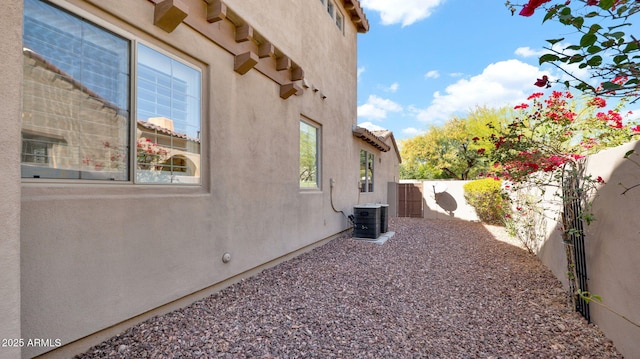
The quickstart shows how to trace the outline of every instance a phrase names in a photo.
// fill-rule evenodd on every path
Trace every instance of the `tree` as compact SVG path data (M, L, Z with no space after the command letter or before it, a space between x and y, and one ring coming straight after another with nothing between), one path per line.
M450 178L464 180L474 178L487 170L487 164L485 160L485 152L488 147L482 138L487 137L491 130L485 124L490 123L496 124L503 120L505 109L497 110L480 107L471 112L467 118L453 118L441 126L433 126L424 134L401 142L403 164L401 170L401 178L423 179L430 178Z
M543 22L554 21L576 29L579 36L574 43L562 48L556 48L565 38L548 39L549 46L545 47L549 52L539 58L539 64L549 63L567 74L571 79L562 82L568 87L572 87L584 92L590 92L596 96L629 97L637 101L640 97L639 90L640 62L640 42L632 33L627 33L632 24L629 18L640 11L640 2L635 0L563 0L545 7L543 5L551 2L551 0L530 0L525 5L512 4L509 0L506 4L514 15L517 7L523 6L519 14L523 16L531 16L541 6L546 12ZM590 69L591 79L579 78L570 71L566 65L576 64L580 69ZM546 77L535 83L541 87L548 86L551 81Z

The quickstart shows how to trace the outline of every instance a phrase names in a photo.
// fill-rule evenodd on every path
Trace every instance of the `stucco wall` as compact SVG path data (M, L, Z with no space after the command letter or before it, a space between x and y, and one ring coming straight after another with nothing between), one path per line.
M0 318L2 318L0 326L0 336L1 344L13 344L17 342L7 343L3 340L21 339L20 304L20 152L20 128L21 120L20 85L22 78L22 54L21 50L22 16L22 2L4 2L0 16L0 32L6 41L0 41L0 51L3 55L2 65L0 71L2 82L0 89L0 99L2 99L2 111L0 111L0 122L2 126L0 133L0 161L3 165L0 175L0 199L0 258ZM0 358L20 358L21 346L6 347L0 346Z
M477 221L479 220L474 208L467 203L464 197L464 191L463 186L470 181L442 180L435 180L415 181L403 180L404 183L417 182L422 183L423 205L424 218L431 219L456 219L472 221Z
M640 323L640 286L637 279L640 275L640 263L637 258L640 251L640 226L637 219L638 209L640 202L640 188L633 189L622 195L624 189L640 183L640 167L623 157L626 152L635 148L636 153L640 153L640 141L604 151L589 157L586 171L595 177L601 176L607 183L600 187L597 196L593 201L594 222L586 228L585 242L589 291L602 297L605 304L635 323ZM640 357L640 329L617 315L596 304L591 304L589 309L593 320L614 343L626 358ZM566 284L566 261L557 223L552 221L549 225L549 237L543 245L539 255L543 261Z
M168 34L152 24L154 3L142 0L83 1L71 0L71 4L93 16L180 57L202 65L205 109L203 119L202 186L184 187L78 183L29 180L23 183L22 204L22 337L59 339L65 344L216 284L347 229L347 218L332 209L330 195L336 208L349 213L357 200L358 160L355 154L360 145L350 132L356 120L356 29L347 21L343 36L318 0L306 0L301 4L285 0L269 1L226 1L227 5L259 31L303 68L309 83L321 91L315 92L310 88L286 99L281 99L279 85L258 71L252 70L243 75L234 72L234 56L184 24ZM301 116L316 123L321 127L321 190L299 190L299 123ZM206 2L199 0L184 0L190 9L189 16L206 15ZM51 348L28 348L24 356L33 356ZM19 147L19 128L14 128L13 146ZM221 260L224 253L231 253L231 261L225 264ZM19 110L19 97L14 95L12 105ZM9 183L20 183L18 172ZM17 242L17 227L10 238ZM18 213L18 200L11 207ZM331 179L335 180L335 186L330 190ZM11 46L20 46L17 38Z

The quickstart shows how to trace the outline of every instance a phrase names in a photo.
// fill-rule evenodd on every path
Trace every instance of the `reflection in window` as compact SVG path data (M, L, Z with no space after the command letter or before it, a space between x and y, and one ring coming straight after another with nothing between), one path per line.
M91 179L128 180L127 152L129 117L128 110L129 88L129 41L58 8L36 0L24 0L24 26L23 49L24 54L22 176L30 178Z
M374 172L374 154L366 151L361 149L360 154L360 192L374 192L374 182L373 178Z
M299 174L300 188L309 188L318 189L320 185L318 176L319 172L319 129L304 121L300 121L300 172Z
M67 11L39 0L24 0L24 58L22 138L22 178L130 180L130 159L135 160L135 178L137 182L152 183L200 183L200 162L201 72L139 43L132 47L132 42ZM130 107L132 84L130 72L132 58L138 58L135 112ZM136 126L136 136L131 140L132 126ZM137 53L137 57L131 54L133 48Z
M137 97L137 109L138 121L136 135L136 178L137 182L156 183L199 183L200 171L200 83L201 75L199 71L143 45L138 45Z

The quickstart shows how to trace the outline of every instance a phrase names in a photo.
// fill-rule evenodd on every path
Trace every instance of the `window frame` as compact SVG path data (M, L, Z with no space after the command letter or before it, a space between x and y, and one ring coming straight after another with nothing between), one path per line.
M335 17L334 15L336 25L340 31L340 32L344 33L344 30L345 18L342 12L337 8L335 8Z
M128 92L127 101L129 117L127 119L128 124L126 129L127 163L126 179L120 180L46 177L47 178L29 177L21 177L23 183L64 183L88 185L93 184L112 184L129 186L133 187L167 185L174 187L202 187L205 183L203 176L206 172L204 168L205 146L202 136L205 123L205 73L206 65L191 57L176 50L172 52L160 47L149 38L145 38L142 34L136 34L128 31L113 22L108 21L97 15L74 5L61 0L36 0L67 13L86 23L122 38L128 42L128 52L127 66L129 79L127 86ZM199 174L196 181L190 183L148 182L141 182L137 180L136 146L138 123L138 68L139 64L138 55L140 44L150 49L197 72L198 86L197 92L198 98L198 138ZM33 136L29 131L23 128L21 132ZM25 154L21 154L21 164L26 163L22 161ZM24 148L24 142L20 146ZM23 19L25 15L23 11Z
M298 162L299 166L298 167L299 189L302 191L318 191L322 190L322 126L319 124L303 116L301 116L299 120L299 146L302 147L302 126L305 125L314 129L315 129L315 186L303 186L303 182L301 178L302 173L301 169L302 165L302 159L303 153L299 150Z

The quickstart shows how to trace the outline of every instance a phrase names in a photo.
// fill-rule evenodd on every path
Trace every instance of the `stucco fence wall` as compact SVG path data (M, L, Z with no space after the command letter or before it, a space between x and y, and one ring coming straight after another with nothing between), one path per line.
M422 183L423 207L424 218L431 219L455 219L471 221L480 221L473 207L468 204L464 198L464 193L463 186L470 181L442 180L426 180L422 181L410 180L401 180L400 183Z
M640 328L621 317L621 314L634 323L640 323L640 272L640 221L638 221L638 211L640 207L640 186L629 190L623 195L624 190L640 183L640 166L624 158L625 153L633 149L640 154L640 141L601 152L587 159L587 173L594 177L601 176L607 183L599 188L592 204L595 221L586 227L585 243L589 291L602 297L604 303L620 314L615 314L601 306L594 303L590 305L591 320L598 325L624 356L628 358L640 358ZM464 199L463 185L469 181L421 181L423 185L424 218L433 219L457 219L473 221L479 220L474 210ZM548 190L545 197L551 211L547 211L546 230L546 237L537 247L537 254L568 289L567 266L558 215L553 216L553 207L558 205L551 190ZM640 156L635 157L640 161Z

